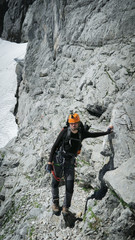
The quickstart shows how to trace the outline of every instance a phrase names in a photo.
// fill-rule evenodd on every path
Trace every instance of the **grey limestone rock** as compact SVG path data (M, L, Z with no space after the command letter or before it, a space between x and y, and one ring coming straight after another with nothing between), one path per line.
M3 5L4 7L4 3L2 4L3 10L6 13L3 15L2 24L3 24L2 31L2 37L10 41L21 42L21 31L23 22L25 18L25 16L29 6L30 5L35 1L33 0L29 0L25 2L21 0L18 1L14 0L8 0L7 2L6 0L6 5L4 9Z
M109 1L89 0L35 0L27 3L27 13L22 20L21 1L8 1L8 9L4 18L3 37L16 41L19 32L19 40L28 41L26 57L23 62L18 63L17 71L19 84L18 91L18 106L16 110L16 118L19 130L18 136L7 144L0 154L1 172L2 179L1 190L1 195L5 196L1 200L1 220L12 205L12 201L15 201L15 209L2 227L2 235L11 239L31 239L56 239L97 239L133 240L135 232L134 213L120 202L108 188L113 188L122 199L133 208L135 192L134 183L134 162L135 150L134 145L135 139L134 135L135 127L135 52L134 21L135 11L134 0L115 0ZM66 123L70 110L77 111L83 123L87 122L91 132L106 131L109 125L114 125L114 134L98 138L84 139L81 153L78 157L78 166L76 170L76 178L75 187L71 209L73 213L84 211L87 197L91 197L97 188L103 187L106 191L101 200L92 198L88 202L87 211L82 221L76 221L73 228L66 227L63 221L62 215L58 217L52 215L51 206L51 177L45 170L45 166L49 158L51 148L57 136ZM62 205L65 189L61 184L60 189L60 204ZM13 11L9 9L9 5L13 7ZM83 188L79 186L81 181ZM12 28L10 34L7 32ZM12 25L12 18L15 23ZM20 14L16 20L14 18Z
M132 158L131 158L120 166L120 167L112 171L107 172L104 177L104 178L106 182L118 195L120 199L121 199L127 203L131 208L135 208L135 200L134 196L135 182L135 161L134 157Z

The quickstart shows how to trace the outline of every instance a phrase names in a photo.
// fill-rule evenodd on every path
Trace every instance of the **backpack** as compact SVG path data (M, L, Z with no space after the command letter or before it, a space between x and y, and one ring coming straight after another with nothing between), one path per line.
M64 166L65 160L69 158L70 160L72 159L74 164L75 157L79 154L80 154L82 145L81 142L82 140L82 132L84 131L88 131L89 127L89 126L85 124L84 126L82 122L80 122L80 125L78 131L79 135L79 139L75 139L81 143L78 145L77 155L76 153L76 155L71 153L66 152L65 149L66 143L68 147L70 145L71 137L71 130L69 124L68 124L60 131L64 131L62 130L67 129L67 131L65 131L65 133L63 137L63 140L59 145L56 151L54 156L55 162L54 166L55 165L60 166Z
M82 131L88 131L90 127L91 126L88 126L85 122L84 126L82 122L80 122L80 125L78 130L79 138L80 139L76 140L80 142L80 146L78 148L77 155L80 154L82 145L81 143L82 139ZM66 129L67 129L66 135L64 136L64 140L62 144L63 146L67 143L71 144L70 143L71 139L71 130L68 122L67 120L66 126L61 130Z

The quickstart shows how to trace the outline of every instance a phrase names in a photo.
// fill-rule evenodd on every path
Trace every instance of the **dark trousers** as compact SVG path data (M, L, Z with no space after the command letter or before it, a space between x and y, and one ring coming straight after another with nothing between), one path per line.
M63 167L61 166L55 166L55 174L56 176L61 178L62 176L63 175L64 175L65 183L65 194L63 206L69 208L71 204L72 197L74 188L74 166L72 163L71 165L67 164L66 166L66 163ZM59 181L57 181L52 175L52 193L53 203L58 203L59 201Z

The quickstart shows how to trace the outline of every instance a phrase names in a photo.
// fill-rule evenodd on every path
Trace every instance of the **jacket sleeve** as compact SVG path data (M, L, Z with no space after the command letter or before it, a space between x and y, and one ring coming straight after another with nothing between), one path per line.
M84 131L83 135L83 139L88 138L94 138L106 135L110 134L109 133L108 131L104 132L92 132Z
M63 129L59 134L54 144L53 145L50 153L49 162L52 162L53 161L53 157L55 153L56 149L57 150L61 143L62 142L65 131L65 129Z

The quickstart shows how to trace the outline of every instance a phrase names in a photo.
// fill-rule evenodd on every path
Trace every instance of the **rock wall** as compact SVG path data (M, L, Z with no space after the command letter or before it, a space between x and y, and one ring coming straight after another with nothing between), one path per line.
M7 10L7 5L6 0L5 2L4 0L0 2L0 36L1 36L3 29L3 21L5 13Z
M28 32L29 42L25 62L24 79L20 87L20 105L17 116L20 127L24 127L41 123L41 116L43 116L43 124L49 127L49 139L50 131L56 131L56 126L63 125L68 113L71 108L76 109L81 115L82 121L85 120L90 124L97 120L102 124L95 128L104 129L111 122L114 126L116 135L114 149L115 147L115 168L123 162L134 155L134 79L134 51L135 43L133 27L134 9L134 5L131 1L127 8L127 2L120 3L121 1L116 2L104 1L86 1L82 3L82 1L73 2L59 1L40 2L36 1L32 6L33 20ZM102 152L106 151L106 144L104 144L105 148ZM38 107L43 110L37 111ZM55 119L52 117L55 113Z
M0 29L0 33L1 37L7 40L19 43L19 42L23 41L24 43L26 40L26 39L22 37L22 32L21 34L22 29L22 25L24 21L28 7L36 0L2 0L0 4L1 8L1 12L0 10L1 15L0 19L0 24L1 28Z
M121 193L125 187L125 183L130 184L126 179L130 175L125 175L124 184L119 186L123 189L118 191L118 181L112 181L113 175L118 174L120 180L123 175L124 163L131 160L134 166L133 160L135 153L134 147L135 137L135 79L135 34L134 30L135 6L132 0L125 1L117 0L110 1L90 0L80 0L76 1L70 0L36 0L29 8L25 17L22 30L22 38L28 39L28 47L18 94L18 108L16 112L16 119L19 125L18 137L9 143L1 152L1 208L0 215L3 239L28 239L31 235L35 239L72 239L100 239L114 239L127 240L134 239L135 230L134 217L134 204L133 200L126 202L128 192L123 195ZM77 158L76 180L72 211L84 210L86 197L89 197L86 214L82 222L76 222L74 228L69 230L62 217L52 216L51 211L50 177L44 170L45 164L48 160L49 153L56 136L65 124L67 116L72 109L77 111L80 115L82 122L86 122L91 126L89 131L105 131L109 124L113 124L115 132L111 136L84 140L81 155ZM98 196L94 193L95 189L104 186L106 190L105 194ZM134 168L129 164L130 168L126 169L132 176L129 181L134 182ZM107 193L106 183L110 187ZM88 189L88 194L81 188ZM63 200L63 194L59 200ZM65 189L61 188L62 194ZM9 235L6 230L10 229Z

